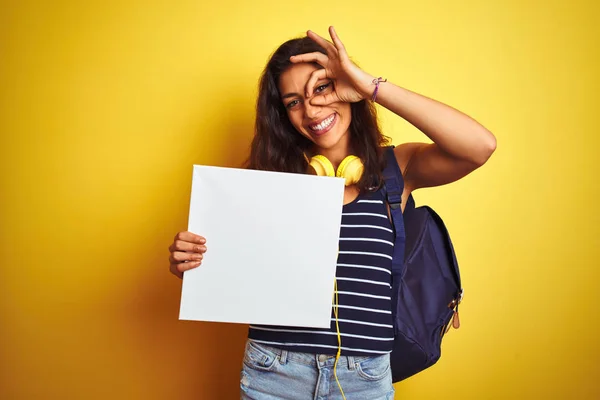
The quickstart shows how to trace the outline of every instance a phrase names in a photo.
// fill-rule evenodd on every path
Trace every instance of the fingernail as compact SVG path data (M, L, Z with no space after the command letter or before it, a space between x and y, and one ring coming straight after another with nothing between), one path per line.
M196 260L200 260L204 257L203 256L202 254L198 254L194 255L193 259Z

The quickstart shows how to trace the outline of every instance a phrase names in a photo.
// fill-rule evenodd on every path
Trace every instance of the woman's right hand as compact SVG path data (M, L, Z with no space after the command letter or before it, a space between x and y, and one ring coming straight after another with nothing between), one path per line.
M206 244L206 239L203 237L187 231L183 231L178 233L175 237L173 243L169 246L170 258L169 256L170 266L170 271L179 278L183 278L183 272L197 267L202 264L203 255L207 249Z

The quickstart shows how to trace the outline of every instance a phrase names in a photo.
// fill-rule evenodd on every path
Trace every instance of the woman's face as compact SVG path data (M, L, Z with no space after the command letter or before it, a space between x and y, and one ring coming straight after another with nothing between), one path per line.
M349 128L351 120L351 108L349 103L338 102L325 106L311 105L309 101L305 96L306 85L312 73L319 68L306 62L293 65L280 76L279 87L282 102L286 108L289 119L298 132L313 142L318 149L347 151L349 144ZM333 85L331 80L318 80L314 87L312 97L332 93Z

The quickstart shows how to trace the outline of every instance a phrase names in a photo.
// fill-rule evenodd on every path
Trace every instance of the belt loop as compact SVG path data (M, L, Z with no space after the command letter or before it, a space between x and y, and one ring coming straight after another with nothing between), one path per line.
M288 351L283 349L280 355L280 363L283 365L285 365L287 361Z
M355 360L353 356L347 356L348 365L348 369L350 370L354 370L355 368Z

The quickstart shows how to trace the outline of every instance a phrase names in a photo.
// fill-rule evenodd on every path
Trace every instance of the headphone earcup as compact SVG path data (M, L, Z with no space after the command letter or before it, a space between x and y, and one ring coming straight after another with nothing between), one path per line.
M345 184L347 186L358 183L362 176L364 170L364 166L362 162L358 156L350 155L345 158L340 164L337 171L336 176L345 178L346 181Z
M325 156L321 155L314 155L311 159L308 166L312 167L318 176L326 176L335 177L335 171L333 166L329 160Z

